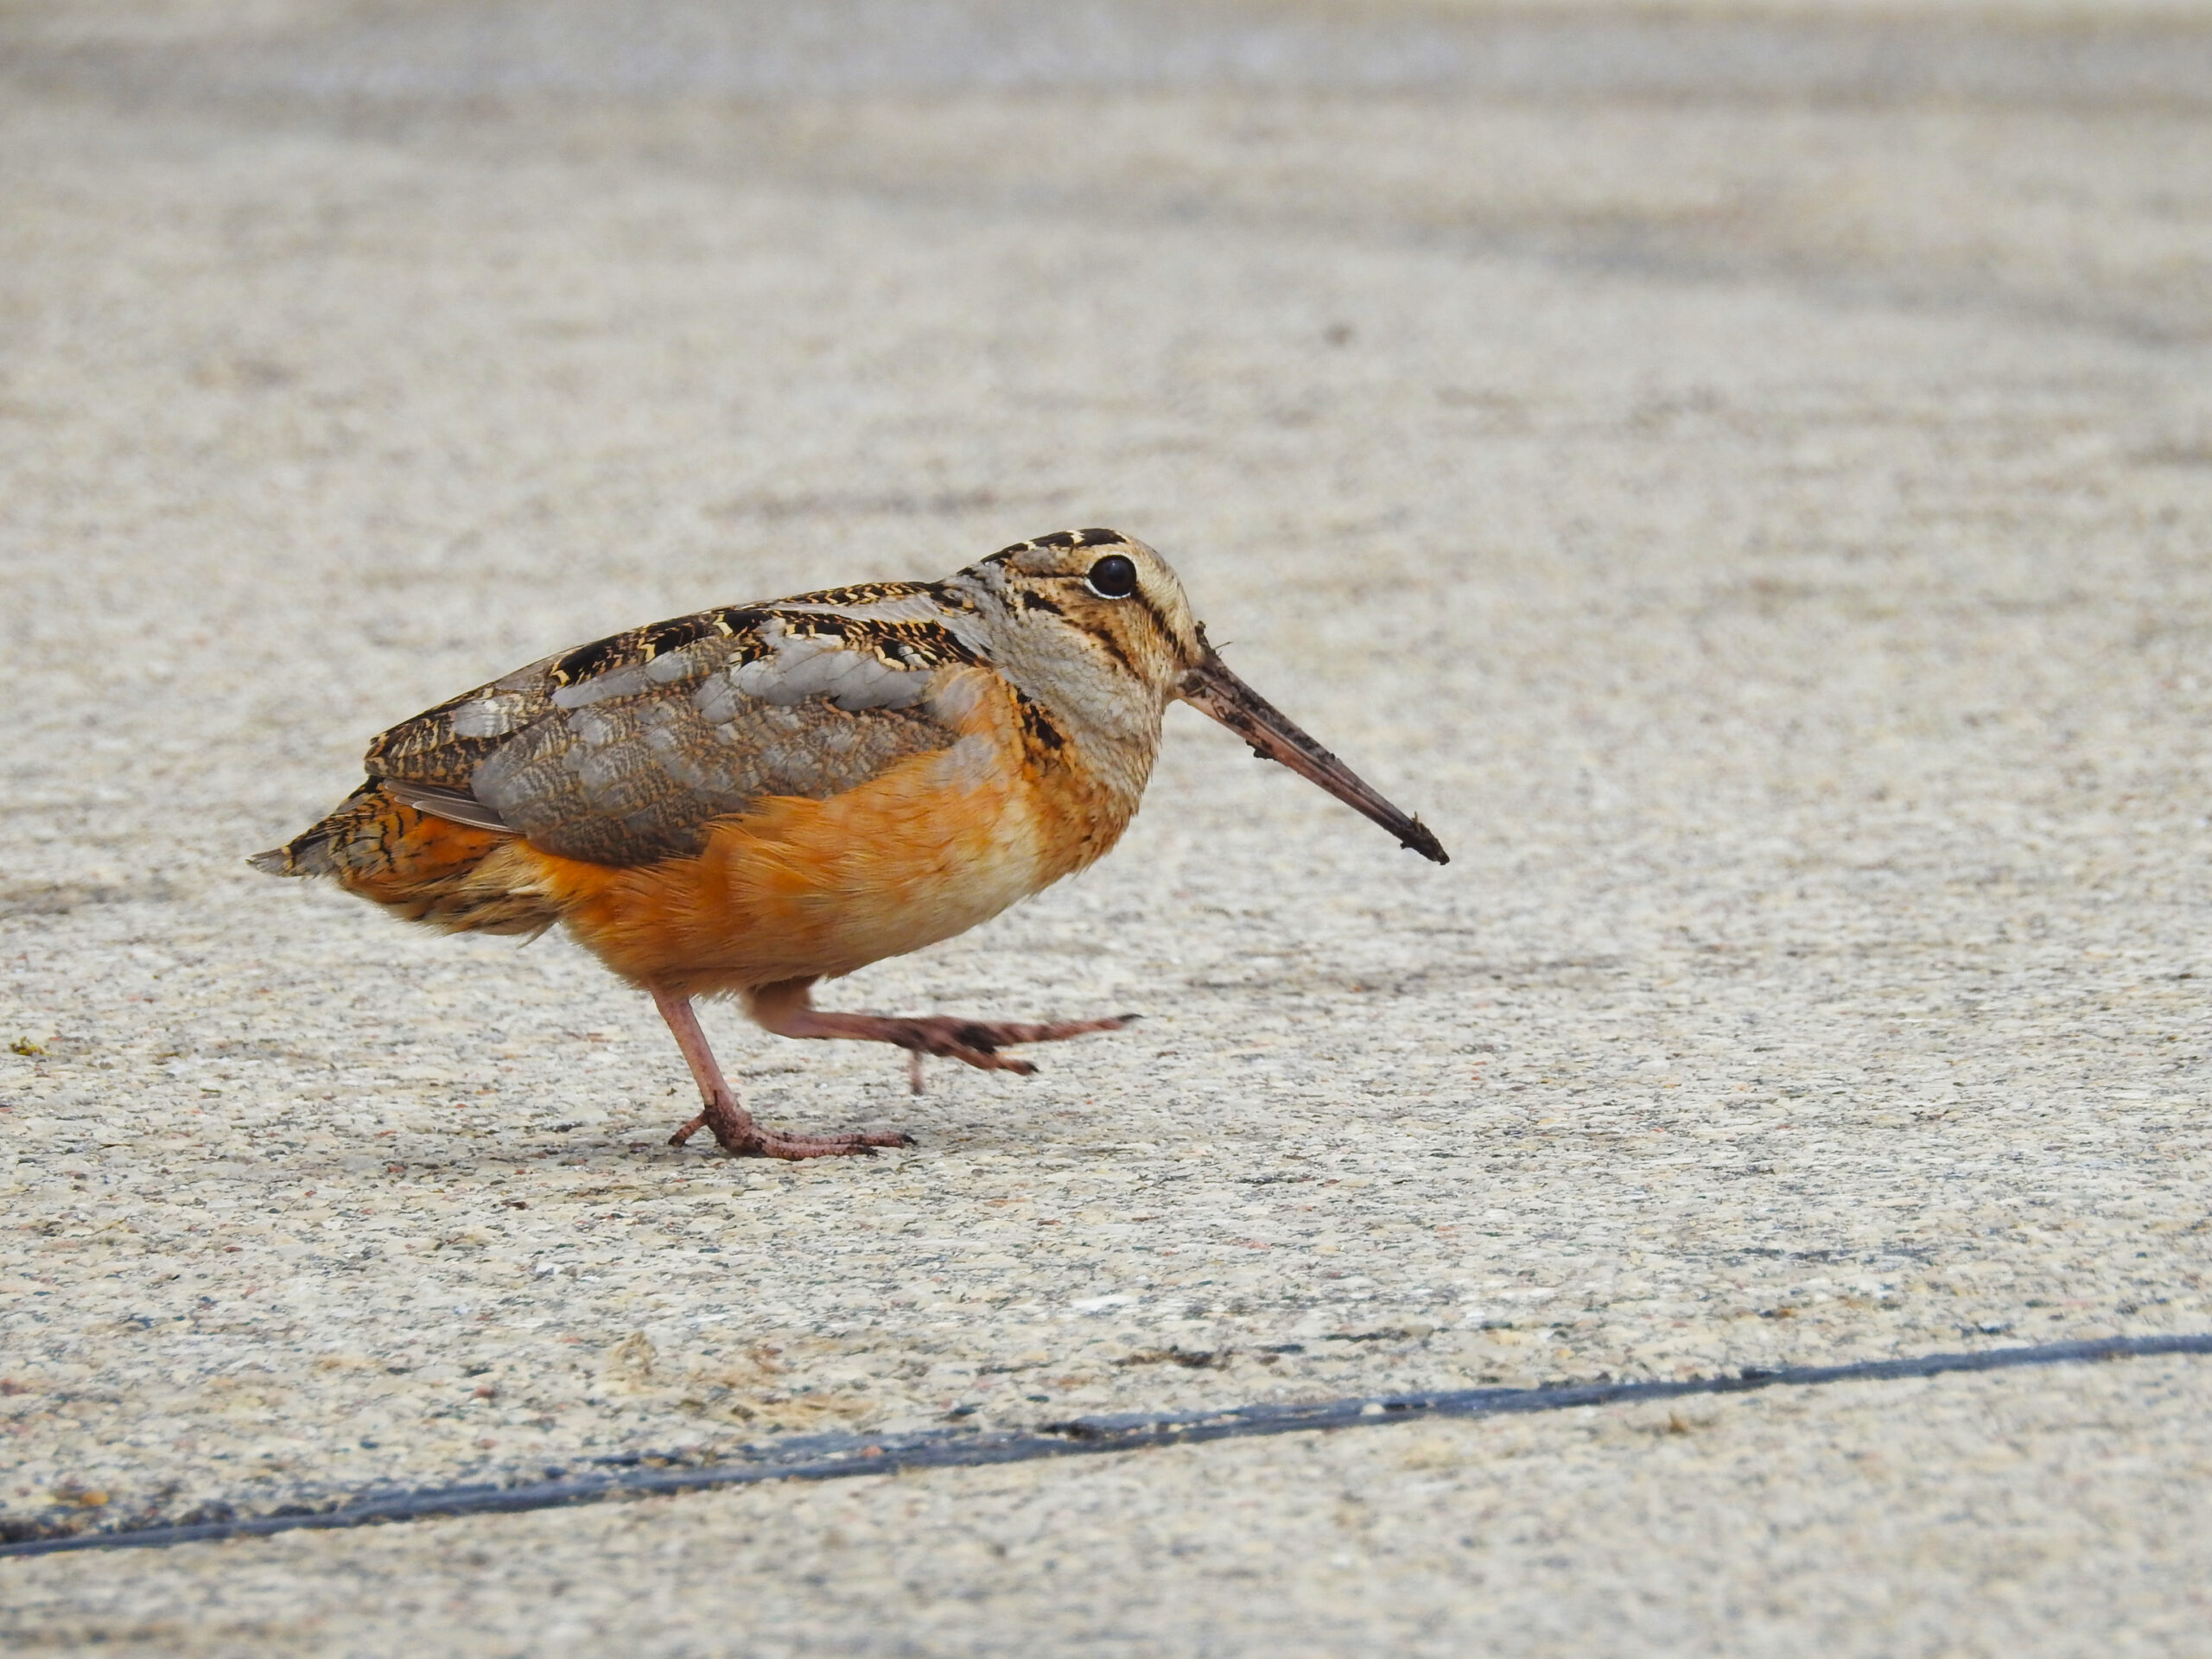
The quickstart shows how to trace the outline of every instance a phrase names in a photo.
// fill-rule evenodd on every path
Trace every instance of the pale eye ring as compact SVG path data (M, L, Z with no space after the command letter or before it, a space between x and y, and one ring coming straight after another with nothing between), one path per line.
M1110 599L1128 598L1135 592L1138 585L1138 573L1134 560L1118 554L1102 557L1089 569L1085 580L1091 591L1101 597Z

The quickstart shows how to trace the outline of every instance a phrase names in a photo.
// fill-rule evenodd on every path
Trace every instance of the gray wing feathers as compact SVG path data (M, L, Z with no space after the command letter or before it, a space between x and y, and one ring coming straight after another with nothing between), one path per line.
M398 798L455 822L513 830L549 853L623 866L700 851L709 824L776 795L823 798L858 785L906 757L949 747L957 734L932 709L933 693L956 664L876 640L790 632L772 616L741 636L708 639L561 684L550 659L440 708L379 740L370 758Z
M384 784L387 792L404 804L450 822L492 830L506 830L512 828L500 814L467 792L442 786L386 779Z

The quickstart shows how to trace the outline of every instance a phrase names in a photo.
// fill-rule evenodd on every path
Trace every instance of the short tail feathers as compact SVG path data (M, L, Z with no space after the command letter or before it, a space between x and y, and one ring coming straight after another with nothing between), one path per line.
M248 861L256 868L274 875L332 878L348 891L386 906L404 918L448 930L535 934L560 919L557 906L531 879L527 865L501 855L516 842L512 832L453 822L403 800L382 781L372 778L328 816L283 847L255 855Z
M381 791L374 779L367 780L329 815L283 846L251 855L247 861L252 868L272 875L292 877L336 877L341 868L333 852L332 842L356 826L364 817L372 817Z
M304 836L293 843L251 855L246 861L251 867L266 874L281 876L305 875L312 872L294 861L294 853L307 841Z

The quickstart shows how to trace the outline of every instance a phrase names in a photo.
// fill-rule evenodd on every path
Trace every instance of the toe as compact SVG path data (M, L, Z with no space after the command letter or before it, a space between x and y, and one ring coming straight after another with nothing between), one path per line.
M762 1137L750 1154L796 1161L818 1157L855 1156L874 1156L874 1147L862 1137L810 1138Z

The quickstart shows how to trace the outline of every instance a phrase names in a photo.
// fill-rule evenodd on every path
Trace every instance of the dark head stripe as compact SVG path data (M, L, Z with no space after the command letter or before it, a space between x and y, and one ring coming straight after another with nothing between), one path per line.
M1179 644L1166 617L1156 604L1141 585L1131 596L1147 614L1161 639L1172 648Z
M1025 551L1045 548L1070 549L1131 545L1130 538L1110 528L1094 527L1080 530L1058 531L1005 547L979 562L987 563L1005 562Z

